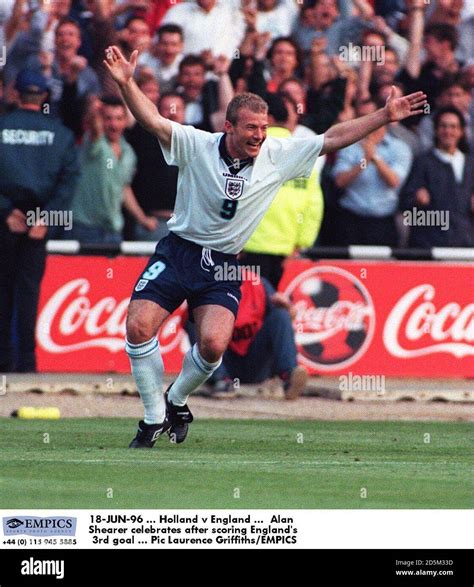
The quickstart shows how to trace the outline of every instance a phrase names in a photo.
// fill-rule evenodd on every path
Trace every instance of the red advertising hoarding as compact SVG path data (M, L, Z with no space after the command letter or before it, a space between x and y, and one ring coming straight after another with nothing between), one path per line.
M387 376L474 377L474 282L472 265L461 263L382 261L327 261L289 260L280 287L291 296L296 309L294 324L300 362L312 373L335 375L351 372L355 374L382 374ZM129 372L129 364L124 348L126 310L133 285L146 262L144 257L72 257L49 255L42 287L37 326L37 353L39 370L45 372ZM183 330L180 309L167 320L160 332L160 344L167 372L177 372L189 343Z

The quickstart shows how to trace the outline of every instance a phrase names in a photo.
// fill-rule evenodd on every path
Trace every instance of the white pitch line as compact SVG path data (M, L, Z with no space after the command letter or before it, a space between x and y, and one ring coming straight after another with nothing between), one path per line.
M294 461L243 461L237 460L231 461L227 460L222 463L218 463L214 460L205 461L201 460L171 460L158 457L156 461L147 460L105 459L46 459L34 457L30 458L21 458L20 462L56 463L60 464L64 463L85 464L120 464L124 465L141 464L159 465L164 464L201 465L212 465L216 466L237 465L276 465L288 467L303 466L341 466L354 465L358 466L365 465L373 466L388 465L393 466L397 465L428 466L437 465L464 466L464 463L457 462L437 461L433 463L424 462L392 461Z

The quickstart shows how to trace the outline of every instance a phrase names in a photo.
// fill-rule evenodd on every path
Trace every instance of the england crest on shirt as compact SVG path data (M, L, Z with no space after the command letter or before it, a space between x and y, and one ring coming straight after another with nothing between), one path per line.
M225 191L227 197L233 200L237 199L243 194L244 181L243 179L235 178L226 178Z

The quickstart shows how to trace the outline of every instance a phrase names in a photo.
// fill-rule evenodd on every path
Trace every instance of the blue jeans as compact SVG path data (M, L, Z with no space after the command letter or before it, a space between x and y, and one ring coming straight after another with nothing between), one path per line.
M272 305L265 318L263 325L250 346L246 355L242 356L229 349L224 353L222 364L213 374L209 382L213 383L224 378L238 379L245 384L259 383L273 376L291 372L297 365L297 351L294 332L290 315L286 309L277 307ZM194 325L188 321L186 327L191 343L195 343Z
M64 231L63 239L72 240L77 240L82 243L103 243L120 244L122 241L122 236L120 232L116 232L108 231L98 227L91 227L74 221L73 228L69 231Z

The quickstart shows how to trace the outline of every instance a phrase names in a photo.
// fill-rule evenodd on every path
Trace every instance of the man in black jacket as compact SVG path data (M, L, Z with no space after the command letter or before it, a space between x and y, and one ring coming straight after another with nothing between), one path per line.
M454 107L446 107L437 111L434 117L435 147L419 156L414 162L401 196L404 224L410 226L409 246L417 248L446 247L474 247L474 161L472 153L468 150L465 138L465 121L461 112Z
M42 106L47 94L47 81L39 72L24 70L19 73L16 82L16 88L19 94L20 107L13 112L0 116L0 351L0 372L13 371L15 366L12 348L12 326L14 310L16 315L16 337L18 345L18 358L15 369L20 372L32 372L36 370L35 347L35 326L40 287L45 267L46 255L45 240L49 226L62 226L69 229L72 221L69 203L78 171L76 151L72 132L57 121L42 114Z

